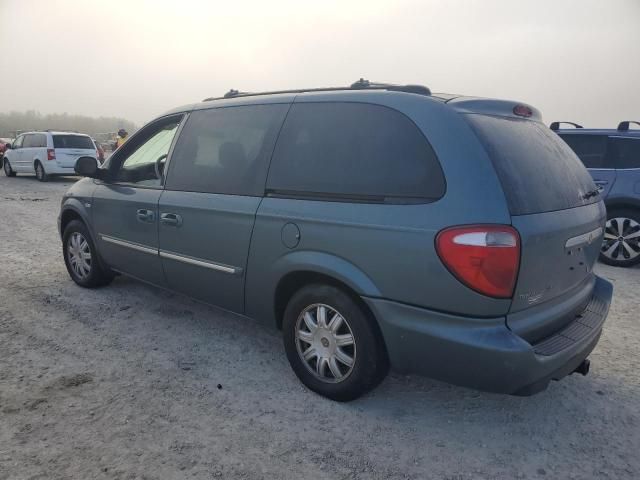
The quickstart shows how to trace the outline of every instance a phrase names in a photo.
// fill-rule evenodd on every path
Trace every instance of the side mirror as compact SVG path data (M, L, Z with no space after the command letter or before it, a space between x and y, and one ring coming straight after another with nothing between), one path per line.
M6 143L5 145L5 149L7 150L12 149L12 144L10 143Z
M98 163L96 159L92 157L85 156L79 158L76 162L74 170L76 174L82 176L92 178L102 178L101 172L98 167Z

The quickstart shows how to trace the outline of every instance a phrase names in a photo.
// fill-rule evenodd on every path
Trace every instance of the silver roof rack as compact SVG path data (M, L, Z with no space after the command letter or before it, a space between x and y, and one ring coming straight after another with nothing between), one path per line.
M312 92L323 92L353 90L381 90L396 91L430 96L431 92L428 87L421 85L400 85L376 82L372 82L361 77L359 80L346 87L336 87L314 88L285 90L258 92L243 92L233 89L230 90L221 97L210 97L203 100L204 102L222 99L256 96L267 95L284 94L291 93L289 94Z
M640 125L640 122L636 121L624 121L620 122L617 128L618 131L628 131L630 128L630 124Z
M552 122L550 125L550 129L554 131L556 131L560 129L560 124L565 124L572 125L573 127L581 129L583 126L573 122L565 121L555 121L557 122Z

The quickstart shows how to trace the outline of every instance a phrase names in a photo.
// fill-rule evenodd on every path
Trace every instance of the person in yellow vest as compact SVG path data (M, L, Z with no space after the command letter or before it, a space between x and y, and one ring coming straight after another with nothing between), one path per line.
M121 128L118 132L118 137L116 143L116 148L118 148L127 140L128 136L128 132L124 129Z

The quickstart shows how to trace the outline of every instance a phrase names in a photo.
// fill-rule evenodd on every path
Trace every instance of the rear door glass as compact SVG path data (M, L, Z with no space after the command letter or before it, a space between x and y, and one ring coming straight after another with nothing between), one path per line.
M46 147L46 136L43 134L29 134L25 136L23 147L27 148Z
M24 136L23 147L24 148L31 148L36 146L35 144L36 136L32 134L28 134Z
M600 201L600 196L586 196L596 188L591 176L571 148L551 130L541 123L533 121L476 114L468 114L466 118L489 155L502 185L512 215L523 215L572 208Z
M172 153L166 187L169 190L253 196L263 196L269 158L273 151L275 140L289 106L288 104L267 104L217 108L195 111L191 113Z
M53 135L54 148L84 149L89 149L93 150L94 148L91 138L86 136L76 135Z
M609 140L609 155L611 158L613 166L610 168L625 169L631 169L640 168L640 138L611 137Z
M607 164L607 135L566 134L559 135L573 150L587 168L614 168Z

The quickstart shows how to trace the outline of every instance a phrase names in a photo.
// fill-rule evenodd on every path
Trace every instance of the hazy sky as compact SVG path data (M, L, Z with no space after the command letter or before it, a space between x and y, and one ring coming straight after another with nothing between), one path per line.
M168 108L222 94L231 88L250 91L304 87L348 85L360 77L395 83L421 83L436 91L522 100L541 108L545 121L572 120L591 126L613 127L622 119L640 120L640 0L549 0L333 1L281 1L109 0L0 0L0 111L34 109L43 113L63 112L125 117L141 125Z

